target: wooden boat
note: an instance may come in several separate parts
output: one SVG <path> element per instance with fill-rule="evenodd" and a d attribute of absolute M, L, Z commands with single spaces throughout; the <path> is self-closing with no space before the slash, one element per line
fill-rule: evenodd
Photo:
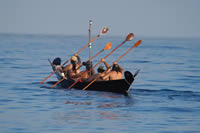
<path fill-rule="evenodd" d="M 136 71 L 134 75 L 131 72 L 127 71 L 124 72 L 124 76 L 125 78 L 120 80 L 116 80 L 102 81 L 96 81 L 87 88 L 86 90 L 102 91 L 118 93 L 126 95 L 128 95 L 128 93 L 130 89 L 130 87 L 133 82 L 136 75 L 137 75 L 139 71 L 140 70 Z M 66 79 L 64 80 L 57 85 L 61 86 L 63 88 L 67 88 L 75 82 L 72 80 L 66 80 Z M 91 82 L 78 82 L 77 84 L 72 87 L 75 89 L 82 89 L 90 83 Z M 58 72 L 56 72 L 56 73 L 58 80 L 62 79 L 62 75 Z M 55 71 L 55 65 L 52 64 L 50 60 L 49 61 L 51 64 L 53 71 Z"/>

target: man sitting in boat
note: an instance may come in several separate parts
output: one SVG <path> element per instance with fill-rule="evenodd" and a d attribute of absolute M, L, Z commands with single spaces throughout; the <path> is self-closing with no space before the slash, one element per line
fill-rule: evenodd
<path fill-rule="evenodd" d="M 90 72 L 90 70 L 93 66 L 91 61 L 89 61 L 81 63 L 86 67 L 86 70 L 84 70 L 79 73 L 75 75 L 71 75 L 69 74 L 67 75 L 69 79 L 75 80 L 77 79 L 81 80 L 80 79 L 83 81 L 86 81 L 89 77 L 94 75 L 95 73 L 94 69 L 93 68 Z"/>
<path fill-rule="evenodd" d="M 94 76 L 90 76 L 87 80 L 87 82 L 89 82 L 97 78 L 98 76 L 98 81 L 106 80 L 104 77 L 106 73 L 104 72 L 109 69 L 109 66 L 107 62 L 106 63 L 104 59 L 100 60 L 103 62 L 107 69 L 105 69 L 103 65 L 99 66 L 97 70 L 98 73 L 93 75 Z"/>
<path fill-rule="evenodd" d="M 110 72 L 109 70 L 108 74 L 107 72 L 103 78 L 105 80 L 117 80 L 122 79 L 124 71 L 125 70 L 121 67 L 119 67 L 121 66 L 116 63 L 118 62 L 115 62 L 111 70 Z"/>
<path fill-rule="evenodd" d="M 62 76 L 63 77 L 64 77 L 64 73 L 62 71 L 62 66 L 60 69 L 61 62 L 61 58 L 58 57 L 54 59 L 52 63 L 52 64 L 54 67 L 54 71 L 58 68 L 59 68 L 57 72 L 56 71 L 56 76 L 57 74 Z M 58 76 L 57 76 L 57 77 L 61 78 Z"/>
<path fill-rule="evenodd" d="M 75 75 L 79 73 L 80 73 L 80 69 L 81 61 L 80 57 L 76 54 L 75 55 L 71 57 L 71 64 L 67 65 L 66 65 L 62 71 L 63 73 L 64 71 L 66 78 L 67 76 L 68 75 Z M 77 61 L 78 59 L 78 63 Z"/>

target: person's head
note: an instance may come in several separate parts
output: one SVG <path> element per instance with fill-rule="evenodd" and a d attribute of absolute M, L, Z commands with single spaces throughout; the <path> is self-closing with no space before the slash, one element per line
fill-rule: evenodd
<path fill-rule="evenodd" d="M 54 59 L 53 62 L 54 65 L 61 65 L 61 58 L 58 57 Z"/>
<path fill-rule="evenodd" d="M 93 65 L 91 61 L 86 61 L 88 62 L 83 62 L 83 65 L 86 66 L 86 69 L 89 70 L 93 67 Z"/>
<path fill-rule="evenodd" d="M 103 73 L 105 71 L 104 66 L 99 66 L 97 70 L 99 74 L 100 73 Z"/>
<path fill-rule="evenodd" d="M 72 56 L 71 59 L 71 64 L 76 64 L 77 58 L 76 56 Z"/>
<path fill-rule="evenodd" d="M 120 66 L 118 64 L 114 64 L 111 71 L 121 72 Z"/>

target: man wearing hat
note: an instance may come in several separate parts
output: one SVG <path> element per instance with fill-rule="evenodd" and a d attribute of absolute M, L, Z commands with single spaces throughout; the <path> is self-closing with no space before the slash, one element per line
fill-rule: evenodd
<path fill-rule="evenodd" d="M 80 57 L 76 54 L 75 55 L 71 57 L 71 64 L 65 66 L 63 70 L 63 71 L 65 74 L 67 78 L 69 75 L 75 75 L 79 73 L 80 73 L 80 69 L 81 61 Z"/>

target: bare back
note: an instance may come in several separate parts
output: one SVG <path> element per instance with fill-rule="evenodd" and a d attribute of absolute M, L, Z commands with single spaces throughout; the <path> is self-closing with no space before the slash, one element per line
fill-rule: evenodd
<path fill-rule="evenodd" d="M 74 65 L 70 64 L 66 66 L 63 71 L 64 72 L 70 71 L 70 75 L 74 75 L 80 73 L 80 65 L 78 63 L 76 66 L 76 70 L 73 70 L 73 66 Z"/>
<path fill-rule="evenodd" d="M 122 75 L 123 77 L 122 72 L 111 71 L 108 75 L 107 78 L 108 76 L 109 80 L 117 80 L 122 79 Z"/>

